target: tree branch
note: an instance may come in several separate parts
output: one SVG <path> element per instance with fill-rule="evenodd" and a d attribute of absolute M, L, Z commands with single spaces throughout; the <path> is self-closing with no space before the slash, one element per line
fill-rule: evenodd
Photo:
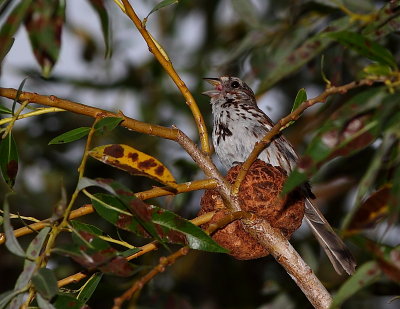
<path fill-rule="evenodd" d="M 165 56 L 166 54 L 164 50 L 160 50 L 159 45 L 155 43 L 155 41 L 145 27 L 130 4 L 128 0 L 122 0 L 125 8 L 125 13 L 132 21 L 146 42 L 151 53 L 153 53 L 156 58 L 171 78 L 178 88 L 185 99 L 193 115 L 199 134 L 202 149 L 206 154 L 210 154 L 210 147 L 208 135 L 204 120 L 195 100 L 187 87 L 175 70 L 171 61 Z"/>

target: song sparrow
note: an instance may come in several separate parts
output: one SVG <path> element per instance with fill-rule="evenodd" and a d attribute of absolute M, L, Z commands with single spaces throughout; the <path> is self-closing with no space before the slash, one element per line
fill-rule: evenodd
<path fill-rule="evenodd" d="M 216 88 L 202 93 L 212 98 L 211 99 L 213 118 L 213 126 L 212 139 L 215 150 L 222 164 L 228 169 L 237 163 L 245 161 L 257 142 L 264 137 L 274 124 L 271 120 L 262 110 L 258 108 L 254 93 L 248 85 L 236 77 L 223 76 L 219 78 L 204 78 Z M 307 197 L 305 217 L 313 232 L 328 256 L 336 271 L 341 275 L 344 269 L 349 275 L 354 272 L 356 264 L 352 255 L 344 243 L 335 233 L 320 211 L 314 206 L 310 200 L 313 196 L 308 183 L 301 187 Z M 296 165 L 297 155 L 289 141 L 283 135 L 278 135 L 259 156 L 260 159 L 274 166 L 280 166 L 289 174 Z"/>

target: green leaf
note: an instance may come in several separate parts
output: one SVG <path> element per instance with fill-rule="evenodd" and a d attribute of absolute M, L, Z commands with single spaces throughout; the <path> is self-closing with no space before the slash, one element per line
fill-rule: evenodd
<path fill-rule="evenodd" d="M 100 19 L 103 36 L 105 47 L 105 58 L 110 58 L 112 54 L 111 37 L 110 25 L 108 13 L 106 9 L 104 4 L 104 0 L 89 0 L 90 3 L 95 10 L 98 15 L 99 19 Z"/>
<path fill-rule="evenodd" d="M 0 294 L 0 309 L 6 308 L 6 307 L 14 297 L 21 293 L 18 291 L 11 290 Z M 7 308 L 9 308 L 8 306 Z"/>
<path fill-rule="evenodd" d="M 3 212 L 4 220 L 4 230 L 6 238 L 6 242 L 5 244 L 8 250 L 12 253 L 18 256 L 25 257 L 25 253 L 14 234 L 14 230 L 11 224 L 10 220 L 9 205 L 8 200 L 9 194 L 7 194 L 4 199 L 3 205 L 3 209 L 4 213 Z"/>
<path fill-rule="evenodd" d="M 1 105 L 0 106 L 0 114 L 12 114 L 12 111 L 9 109 Z"/>
<path fill-rule="evenodd" d="M 117 117 L 105 117 L 107 118 L 103 118 L 97 122 L 94 126 L 95 130 L 96 130 L 96 134 L 103 135 L 107 132 L 111 131 L 119 125 L 123 120 L 123 118 Z"/>
<path fill-rule="evenodd" d="M 358 267 L 356 271 L 340 288 L 333 298 L 333 301 L 330 308 L 335 308 L 339 307 L 342 303 L 352 296 L 357 292 L 366 287 L 377 281 L 380 277 L 382 273 L 378 265 L 375 261 L 370 261 Z"/>
<path fill-rule="evenodd" d="M 307 96 L 306 92 L 304 88 L 303 88 L 299 90 L 297 94 L 294 102 L 292 108 L 291 112 L 292 112 L 300 106 L 303 102 L 307 100 Z M 287 125 L 281 128 L 281 130 L 282 130 L 288 127 L 294 123 L 296 121 L 290 121 Z"/>
<path fill-rule="evenodd" d="M 298 92 L 295 99 L 291 112 L 292 112 L 300 106 L 300 104 L 307 100 L 307 96 L 306 92 L 304 88 L 301 88 Z"/>
<path fill-rule="evenodd" d="M 65 5 L 66 1 L 62 0 L 35 0 L 32 4 L 24 21 L 25 25 L 35 57 L 42 69 L 42 74 L 45 78 L 49 77 L 52 69 L 58 58 L 61 45 L 61 38 L 63 26 L 65 19 Z"/>
<path fill-rule="evenodd" d="M 32 277 L 35 271 L 37 266 L 35 260 L 39 255 L 42 251 L 43 246 L 48 234 L 50 230 L 50 227 L 46 227 L 40 231 L 38 235 L 34 238 L 28 247 L 26 254 L 26 259 L 25 259 L 23 272 L 19 276 L 15 285 L 15 290 L 19 290 L 24 288 L 28 284 Z"/>
<path fill-rule="evenodd" d="M 12 114 L 14 115 L 16 105 L 18 102 L 20 96 L 22 92 L 24 86 L 28 77 L 24 79 L 23 79 L 19 86 L 18 91 L 17 89 L 17 93 L 13 101 L 12 108 Z"/>
<path fill-rule="evenodd" d="M 310 32 L 314 29 L 310 24 L 309 30 L 305 35 L 301 32 L 304 32 L 303 27 L 290 33 L 286 33 L 283 39 L 278 42 L 264 53 L 264 49 L 258 52 L 265 54 L 259 61 L 253 59 L 253 66 L 257 66 L 257 70 L 261 70 L 261 82 L 256 93 L 262 93 L 273 86 L 277 82 L 300 69 L 306 63 L 320 54 L 325 49 L 329 46 L 333 39 L 325 35 L 333 30 L 347 30 L 355 27 L 353 22 L 347 16 L 333 21 L 323 30 L 309 38 Z M 300 40 L 294 35 L 295 33 L 300 39 Z M 260 63 L 263 63 L 262 67 Z M 279 65 L 283 63 L 285 65 Z"/>
<path fill-rule="evenodd" d="M 391 74 L 392 72 L 392 70 L 390 66 L 384 64 L 374 63 L 365 67 L 363 70 L 366 76 L 371 75 L 387 76 Z"/>
<path fill-rule="evenodd" d="M 89 278 L 81 289 L 77 297 L 77 299 L 83 303 L 86 303 L 90 298 L 96 289 L 103 275 L 103 274 L 99 272 L 94 274 Z"/>
<path fill-rule="evenodd" d="M 76 189 L 80 191 L 88 187 L 94 186 L 99 187 L 113 194 L 116 194 L 114 190 L 108 183 L 112 182 L 112 180 L 104 179 L 100 178 L 96 179 L 91 179 L 86 177 L 82 177 L 79 181 Z"/>
<path fill-rule="evenodd" d="M 55 308 L 58 309 L 67 309 L 65 308 L 72 309 L 83 309 L 85 304 L 81 301 L 77 299 L 73 296 L 66 294 L 59 294 L 56 299 L 54 303 Z"/>
<path fill-rule="evenodd" d="M 94 226 L 73 220 L 71 223 L 73 227 L 73 234 L 72 236 L 74 243 L 73 245 L 65 245 L 57 248 L 53 251 L 70 257 L 78 263 L 90 270 L 97 269 L 104 273 L 125 277 L 130 276 L 134 273 L 134 266 L 121 256 L 117 250 L 113 248 L 104 240 L 98 237 L 102 232 L 101 230 Z"/>
<path fill-rule="evenodd" d="M 352 98 L 327 119 L 309 144 L 305 152 L 299 160 L 296 168 L 289 176 L 283 188 L 283 194 L 288 193 L 307 179 L 316 174 L 322 165 L 332 159 L 339 156 L 348 156 L 368 146 L 379 136 L 382 127 L 392 110 L 396 108 L 396 104 L 400 103 L 400 97 L 396 94 L 391 95 L 387 93 L 384 87 L 378 87 L 365 90 Z M 386 109 L 379 108 L 382 104 Z"/>
<path fill-rule="evenodd" d="M 0 29 L 0 63 L 2 63 L 4 58 L 10 50 L 14 40 L 13 36 L 15 35 L 27 13 L 28 9 L 33 1 L 31 0 L 23 0 L 17 5 L 9 15 L 7 19 Z"/>
<path fill-rule="evenodd" d="M 0 165 L 3 178 L 9 187 L 12 188 L 14 185 L 18 170 L 18 153 L 16 143 L 11 132 L 4 138 L 4 139 L 0 141 Z"/>
<path fill-rule="evenodd" d="M 36 297 L 38 305 L 40 309 L 55 309 L 55 307 L 45 298 L 40 294 L 37 294 Z"/>
<path fill-rule="evenodd" d="M 156 234 L 157 238 L 163 241 L 173 243 L 186 244 L 193 249 L 215 252 L 227 252 L 226 250 L 215 243 L 213 239 L 209 236 L 201 229 L 185 219 L 168 210 L 152 205 L 148 205 L 135 197 L 129 190 L 114 187 L 115 191 L 121 194 L 117 197 L 106 194 L 96 194 L 92 200 L 93 206 L 99 215 L 119 228 L 141 234 L 143 236 L 147 236 Z M 127 209 L 131 210 L 132 214 L 126 215 Z"/>
<path fill-rule="evenodd" d="M 82 138 L 88 135 L 90 131 L 90 127 L 80 127 L 64 133 L 52 139 L 48 144 L 48 145 L 57 144 L 62 144 L 71 142 Z"/>
<path fill-rule="evenodd" d="M 379 63 L 385 65 L 387 65 L 395 69 L 397 69 L 396 61 L 390 51 L 384 47 L 373 41 L 357 33 L 345 31 L 340 31 L 327 34 L 327 36 L 331 38 L 336 40 L 343 45 L 355 51 L 359 54 Z"/>
<path fill-rule="evenodd" d="M 163 0 L 155 6 L 153 8 L 144 19 L 143 22 L 144 26 L 145 25 L 149 16 L 153 13 L 159 10 L 160 9 L 170 5 L 175 4 L 179 2 L 179 0 Z"/>
<path fill-rule="evenodd" d="M 58 291 L 57 280 L 52 270 L 51 270 L 47 268 L 40 268 L 37 272 L 32 278 L 32 282 L 37 292 L 46 299 L 49 300 L 56 295 Z"/>

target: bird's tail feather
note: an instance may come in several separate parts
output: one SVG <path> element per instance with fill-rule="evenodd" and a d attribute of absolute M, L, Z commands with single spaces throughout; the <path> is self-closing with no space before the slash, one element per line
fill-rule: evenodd
<path fill-rule="evenodd" d="M 344 243 L 335 232 L 321 213 L 312 203 L 308 198 L 306 201 L 306 208 L 305 213 L 306 219 L 312 231 L 327 255 L 337 273 L 342 274 L 344 270 L 348 275 L 354 273 L 356 264 L 354 257 Z"/>

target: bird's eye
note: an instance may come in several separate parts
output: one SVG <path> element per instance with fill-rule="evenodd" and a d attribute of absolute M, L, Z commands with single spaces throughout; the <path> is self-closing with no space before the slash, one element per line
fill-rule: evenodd
<path fill-rule="evenodd" d="M 234 81 L 231 83 L 231 87 L 234 88 L 238 88 L 240 85 L 238 81 Z"/>

